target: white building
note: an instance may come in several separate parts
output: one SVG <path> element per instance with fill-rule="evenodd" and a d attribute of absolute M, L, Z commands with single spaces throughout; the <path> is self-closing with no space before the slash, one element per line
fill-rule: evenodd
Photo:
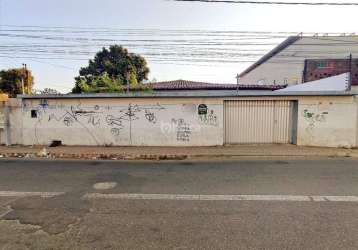
<path fill-rule="evenodd" d="M 251 85 L 293 85 L 302 83 L 305 72 L 305 67 L 307 60 L 335 60 L 344 59 L 348 60 L 352 53 L 353 58 L 358 58 L 358 36 L 315 36 L 311 37 L 303 36 L 292 36 L 287 39 L 239 75 L 240 79 L 240 84 Z M 352 65 L 354 73 L 353 77 L 357 78 L 358 66 L 355 59 Z M 322 65 L 322 69 L 327 71 L 332 70 L 332 65 Z M 336 72 L 338 73 L 328 74 L 328 76 L 344 73 L 346 72 Z"/>

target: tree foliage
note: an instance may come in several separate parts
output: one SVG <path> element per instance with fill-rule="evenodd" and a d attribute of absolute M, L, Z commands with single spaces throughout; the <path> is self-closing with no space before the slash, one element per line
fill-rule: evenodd
<path fill-rule="evenodd" d="M 98 76 L 94 76 L 91 80 L 92 81 L 87 81 L 83 78 L 80 78 L 76 83 L 76 88 L 78 88 L 79 89 L 81 93 L 107 93 L 122 92 L 123 90 L 123 86 L 122 82 L 118 79 L 112 78 L 106 73 L 104 73 Z"/>
<path fill-rule="evenodd" d="M 22 78 L 24 81 L 24 94 L 31 94 L 34 83 L 34 78 L 31 71 L 30 70 L 26 70 L 22 68 L 13 68 L 15 69 L 1 70 L 0 73 L 0 91 L 7 94 L 11 97 L 15 97 L 17 96 L 15 95 L 22 94 Z"/>
<path fill-rule="evenodd" d="M 90 92 L 94 93 L 105 92 L 118 92 L 123 91 L 124 87 L 128 83 L 133 86 L 140 85 L 143 81 L 148 79 L 149 69 L 146 60 L 141 56 L 133 53 L 129 53 L 127 49 L 117 45 L 109 46 L 109 49 L 104 48 L 96 54 L 94 59 L 89 61 L 89 66 L 80 69 L 79 76 L 75 78 L 76 82 L 75 86 L 72 91 L 74 93 L 85 93 Z"/>

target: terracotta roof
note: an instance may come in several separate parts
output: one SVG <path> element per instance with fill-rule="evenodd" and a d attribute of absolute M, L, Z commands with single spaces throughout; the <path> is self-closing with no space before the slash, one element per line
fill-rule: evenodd
<path fill-rule="evenodd" d="M 153 83 L 150 84 L 151 88 L 156 91 L 185 90 L 237 90 L 237 84 L 222 84 L 214 83 L 200 82 L 181 80 L 176 80 L 174 81 L 169 81 Z M 270 85 L 239 85 L 239 90 L 275 90 L 280 89 L 286 86 Z"/>

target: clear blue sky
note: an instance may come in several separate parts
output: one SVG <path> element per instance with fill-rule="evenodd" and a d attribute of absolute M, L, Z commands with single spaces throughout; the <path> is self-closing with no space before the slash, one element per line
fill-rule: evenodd
<path fill-rule="evenodd" d="M 0 54 L 0 67 L 4 68 L 20 66 L 22 62 L 27 63 L 33 71 L 36 78 L 36 88 L 52 87 L 66 92 L 73 86 L 73 80 L 81 66 L 86 65 L 85 59 L 93 57 L 95 51 L 103 45 L 114 43 L 128 44 L 131 51 L 147 54 L 151 73 L 150 78 L 154 77 L 158 80 L 186 79 L 213 82 L 235 82 L 235 75 L 247 67 L 263 53 L 281 41 L 284 37 L 277 37 L 263 46 L 241 46 L 229 41 L 239 42 L 241 36 L 237 34 L 230 40 L 230 33 L 223 33 L 226 39 L 222 40 L 218 31 L 268 31 L 277 32 L 281 31 L 298 32 L 357 32 L 356 24 L 358 7 L 331 7 L 256 5 L 216 4 L 177 2 L 162 0 L 66 0 L 57 1 L 50 0 L 0 0 L 1 13 L 0 18 L 1 31 L 0 45 L 16 46 L 27 45 L 31 48 L 36 44 L 37 50 L 20 51 L 13 47 L 8 52 L 2 47 Z M 47 34 L 51 40 L 41 37 L 7 36 L 15 34 L 25 34 L 19 28 L 15 31 L 5 25 L 28 25 L 54 27 L 109 28 L 111 32 L 104 34 L 102 29 L 100 33 L 91 32 L 84 34 L 65 33 L 70 29 L 43 31 L 35 31 L 42 36 Z M 42 45 L 57 45 L 51 48 L 52 54 L 43 54 Z M 257 49 L 257 55 L 242 56 L 243 51 Z M 188 30 L 208 30 L 213 32 L 192 35 Z M 129 36 L 123 29 L 142 29 Z M 171 31 L 144 31 L 148 29 L 175 30 Z M 80 42 L 70 40 L 74 38 L 86 38 Z M 71 45 L 70 49 L 63 49 L 60 45 Z M 98 37 L 107 39 L 102 44 Z M 35 34 L 27 29 L 26 34 Z M 231 58 L 230 51 L 236 52 Z M 205 51 L 211 52 L 205 57 Z M 216 53 L 223 50 L 226 53 Z M 177 31 L 182 30 L 184 35 Z M 209 46 L 204 42 L 209 41 Z"/>

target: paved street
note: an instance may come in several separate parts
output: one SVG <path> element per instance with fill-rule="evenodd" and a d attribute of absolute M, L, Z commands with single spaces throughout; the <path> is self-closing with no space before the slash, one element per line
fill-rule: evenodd
<path fill-rule="evenodd" d="M 0 160 L 0 249 L 358 249 L 358 161 L 350 158 L 271 159 L 252 159 L 229 161 L 132 162 L 80 161 L 30 161 Z"/>

